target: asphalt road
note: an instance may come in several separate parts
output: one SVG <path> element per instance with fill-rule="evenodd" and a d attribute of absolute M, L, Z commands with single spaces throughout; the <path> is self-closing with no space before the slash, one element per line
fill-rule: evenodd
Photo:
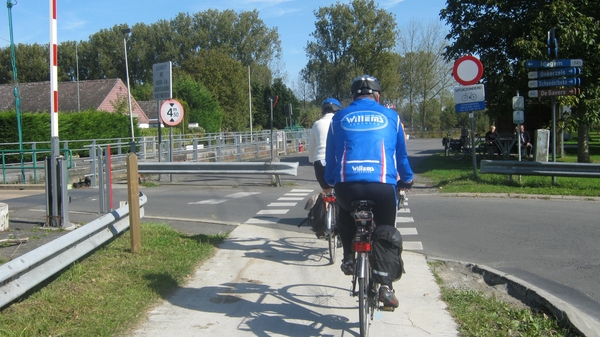
<path fill-rule="evenodd" d="M 416 179 L 417 184 L 408 196 L 416 234 L 407 239 L 423 244 L 421 252 L 428 256 L 481 264 L 512 274 L 547 291 L 595 317 L 600 317 L 600 291 L 597 280 L 600 276 L 599 248 L 600 234 L 597 229 L 598 201 L 517 198 L 497 195 L 455 197 L 439 194 L 437 190 L 424 185 L 424 180 Z M 311 232 L 307 226 L 296 227 L 307 216 L 302 204 L 291 205 L 283 214 L 268 214 L 265 210 L 280 198 L 297 190 L 318 191 L 318 186 L 314 179 L 312 167 L 302 154 L 281 159 L 283 161 L 300 161 L 297 177 L 282 177 L 285 187 L 271 187 L 268 177 L 210 176 L 176 177 L 176 183 L 170 184 L 165 176 L 159 187 L 140 188 L 148 197 L 144 221 L 168 221 L 174 228 L 191 233 L 214 233 L 231 230 L 237 224 L 257 219 L 259 225 L 292 231 Z M 98 216 L 98 189 L 78 189 L 69 191 L 71 219 Z M 1 190 L 0 202 L 8 203 L 11 209 L 27 210 L 36 209 L 41 212 L 45 209 L 44 196 L 39 194 L 14 198 Z M 408 146 L 411 163 L 442 149 L 440 139 L 411 139 Z M 127 199 L 125 186 L 117 184 L 114 189 L 114 208 L 118 207 L 118 201 Z M 278 217 L 277 223 L 268 219 Z"/>

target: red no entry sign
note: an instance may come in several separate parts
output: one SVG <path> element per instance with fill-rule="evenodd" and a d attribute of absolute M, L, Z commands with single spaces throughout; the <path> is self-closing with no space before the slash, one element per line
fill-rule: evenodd
<path fill-rule="evenodd" d="M 483 74 L 483 66 L 480 60 L 473 56 L 468 55 L 459 58 L 454 64 L 453 71 L 453 75 L 457 82 L 463 85 L 472 85 L 477 83 L 481 78 Z"/>

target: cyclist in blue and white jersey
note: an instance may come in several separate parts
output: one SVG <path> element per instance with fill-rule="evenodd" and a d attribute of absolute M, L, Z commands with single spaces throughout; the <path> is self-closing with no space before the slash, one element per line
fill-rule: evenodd
<path fill-rule="evenodd" d="M 351 214 L 354 210 L 350 203 L 354 200 L 363 199 L 372 200 L 376 203 L 372 210 L 374 219 L 378 226 L 395 226 L 396 212 L 396 188 L 410 189 L 413 182 L 413 172 L 408 161 L 405 136 L 398 113 L 379 104 L 381 89 L 379 81 L 374 76 L 364 75 L 354 79 L 351 88 L 353 102 L 347 107 L 337 112 L 332 119 L 327 138 L 325 180 L 330 186 L 334 186 L 340 210 L 337 223 L 340 233 L 344 254 L 344 258 L 341 268 L 346 275 L 353 275 L 354 255 L 351 246 L 356 230 L 356 224 Z M 391 284 L 381 285 L 379 299 L 386 305 L 397 307 L 399 303 L 395 295 Z"/>

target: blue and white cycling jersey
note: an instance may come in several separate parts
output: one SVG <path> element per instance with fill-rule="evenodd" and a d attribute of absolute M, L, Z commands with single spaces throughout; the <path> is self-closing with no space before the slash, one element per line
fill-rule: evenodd
<path fill-rule="evenodd" d="M 339 182 L 376 182 L 396 185 L 398 174 L 403 182 L 410 182 L 413 178 L 413 172 L 409 164 L 406 148 L 405 135 L 398 114 L 394 111 L 384 107 L 374 100 L 366 98 L 353 101 L 348 107 L 337 112 L 332 119 L 327 139 L 326 154 L 326 164 L 325 180 L 332 186 Z"/>

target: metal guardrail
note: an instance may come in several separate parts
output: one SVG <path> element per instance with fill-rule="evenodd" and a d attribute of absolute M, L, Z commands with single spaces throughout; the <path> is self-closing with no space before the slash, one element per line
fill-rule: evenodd
<path fill-rule="evenodd" d="M 145 174 L 258 174 L 275 175 L 277 182 L 277 186 L 281 186 L 279 175 L 289 175 L 296 176 L 299 162 L 230 162 L 226 163 L 220 162 L 164 162 L 160 163 L 152 162 L 138 162 L 138 173 Z"/>
<path fill-rule="evenodd" d="M 0 309 L 21 296 L 45 280 L 95 249 L 101 245 L 129 228 L 129 206 L 127 205 L 102 216 L 95 220 L 42 246 L 0 266 Z M 144 215 L 144 206 L 148 198 L 140 192 L 140 218 Z"/>
<path fill-rule="evenodd" d="M 548 162 L 520 161 L 513 161 L 481 160 L 480 171 L 482 174 L 489 173 L 511 175 L 524 175 L 547 176 L 579 177 L 586 178 L 600 178 L 600 164 L 576 163 Z"/>

